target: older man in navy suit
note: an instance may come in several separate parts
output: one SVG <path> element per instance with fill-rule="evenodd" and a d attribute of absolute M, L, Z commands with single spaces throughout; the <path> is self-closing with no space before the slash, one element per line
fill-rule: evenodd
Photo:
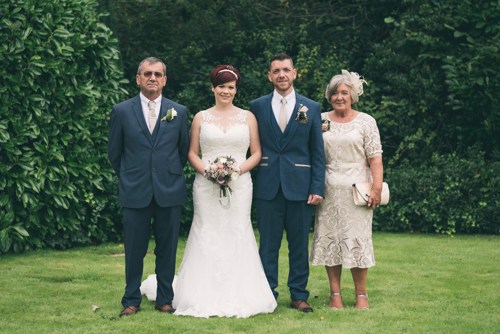
<path fill-rule="evenodd" d="M 109 160 L 119 180 L 119 193 L 120 203 L 123 209 L 123 224 L 125 251 L 125 266 L 126 286 L 122 301 L 123 308 L 119 317 L 138 313 L 142 297 L 140 289 L 143 271 L 143 260 L 147 252 L 152 220 L 155 241 L 156 269 L 158 288 L 155 308 L 161 312 L 172 313 L 173 288 L 172 283 L 175 271 L 176 253 L 182 207 L 188 196 L 182 167 L 186 164 L 189 144 L 188 133 L 188 115 L 186 107 L 161 96 L 167 80 L 165 63 L 151 56 L 140 63 L 136 77 L 136 82 L 140 89 L 139 95 L 113 106 L 111 116 L 108 149 Z"/>
<path fill-rule="evenodd" d="M 291 299 L 291 307 L 303 312 L 314 311 L 307 301 L 309 294 L 306 288 L 309 274 L 308 255 L 308 240 L 313 206 L 318 204 L 322 201 L 324 194 L 325 162 L 322 136 L 320 107 L 318 103 L 296 93 L 292 85 L 297 73 L 290 56 L 286 54 L 278 54 L 271 59 L 268 80 L 274 84 L 274 92 L 251 102 L 250 108 L 257 118 L 262 149 L 262 159 L 257 171 L 254 193 L 258 226 L 260 234 L 260 255 L 269 284 L 276 298 L 279 296 L 276 290 L 278 283 L 278 256 L 284 229 L 287 236 L 289 252 L 289 270 L 288 283 Z"/>

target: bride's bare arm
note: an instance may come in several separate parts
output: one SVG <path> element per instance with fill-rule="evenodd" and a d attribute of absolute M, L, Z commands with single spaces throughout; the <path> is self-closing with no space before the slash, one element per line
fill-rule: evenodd
<path fill-rule="evenodd" d="M 242 174 L 249 171 L 253 168 L 260 162 L 262 153 L 261 154 L 261 149 L 259 137 L 258 128 L 257 122 L 255 117 L 252 112 L 247 112 L 247 120 L 250 132 L 250 157 L 246 160 L 240 165 L 240 174 Z"/>
<path fill-rule="evenodd" d="M 199 155 L 200 147 L 200 135 L 201 117 L 202 117 L 200 112 L 195 115 L 191 126 L 190 141 L 190 145 L 188 155 L 188 161 L 197 172 L 204 175 L 205 171 L 205 166 Z"/>

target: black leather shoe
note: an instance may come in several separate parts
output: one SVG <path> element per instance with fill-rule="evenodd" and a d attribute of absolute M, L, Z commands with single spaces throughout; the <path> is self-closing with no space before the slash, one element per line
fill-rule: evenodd
<path fill-rule="evenodd" d="M 128 306 L 123 308 L 119 315 L 119 317 L 127 316 L 135 314 L 138 312 L 139 312 L 140 308 L 138 307 L 132 306 Z"/>
<path fill-rule="evenodd" d="M 174 313 L 175 311 L 175 309 L 169 304 L 165 304 L 161 306 L 156 304 L 155 305 L 155 309 L 161 312 L 166 313 Z"/>
<path fill-rule="evenodd" d="M 296 309 L 300 312 L 308 313 L 309 312 L 313 312 L 313 308 L 304 300 L 293 300 L 290 305 L 291 307 Z"/>

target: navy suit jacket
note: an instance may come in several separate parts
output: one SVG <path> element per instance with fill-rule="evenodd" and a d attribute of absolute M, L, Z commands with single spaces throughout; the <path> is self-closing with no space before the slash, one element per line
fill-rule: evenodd
<path fill-rule="evenodd" d="M 119 191 L 120 203 L 123 207 L 132 208 L 143 208 L 149 205 L 153 197 L 159 206 L 164 207 L 183 205 L 187 198 L 187 191 L 182 167 L 186 164 L 189 145 L 188 114 L 187 108 L 166 98 L 162 97 L 159 118 L 153 136 L 150 133 L 143 114 L 140 97 L 138 95 L 130 99 L 113 106 L 110 121 L 110 128 L 108 146 L 108 157 L 115 172 L 119 179 Z M 176 109 L 178 115 L 170 121 L 160 121 L 171 107 Z"/>
<path fill-rule="evenodd" d="M 296 105 L 284 133 L 280 129 L 272 110 L 271 102 L 273 93 L 254 100 L 250 104 L 250 109 L 256 117 L 259 129 L 259 134 L 262 150 L 262 157 L 258 168 L 254 185 L 254 197 L 268 201 L 275 197 L 280 187 L 286 199 L 293 201 L 302 201 L 307 200 L 309 193 L 324 196 L 325 163 L 321 124 L 320 104 L 296 93 Z M 300 105 L 307 106 L 308 123 L 303 124 L 295 120 Z"/>

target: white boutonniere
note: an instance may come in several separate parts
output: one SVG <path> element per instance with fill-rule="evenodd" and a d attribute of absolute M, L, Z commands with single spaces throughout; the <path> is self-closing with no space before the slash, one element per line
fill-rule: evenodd
<path fill-rule="evenodd" d="M 177 110 L 176 112 L 175 108 L 171 108 L 169 109 L 168 109 L 166 114 L 162 119 L 161 117 L 161 121 L 166 121 L 168 122 L 173 120 L 177 115 Z"/>
<path fill-rule="evenodd" d="M 307 124 L 308 120 L 308 118 L 307 114 L 308 110 L 307 106 L 303 105 L 304 104 L 299 104 L 298 112 L 296 117 L 295 120 L 302 124 Z"/>
<path fill-rule="evenodd" d="M 326 132 L 330 130 L 331 126 L 331 122 L 327 119 L 324 119 L 322 122 L 322 132 Z"/>

